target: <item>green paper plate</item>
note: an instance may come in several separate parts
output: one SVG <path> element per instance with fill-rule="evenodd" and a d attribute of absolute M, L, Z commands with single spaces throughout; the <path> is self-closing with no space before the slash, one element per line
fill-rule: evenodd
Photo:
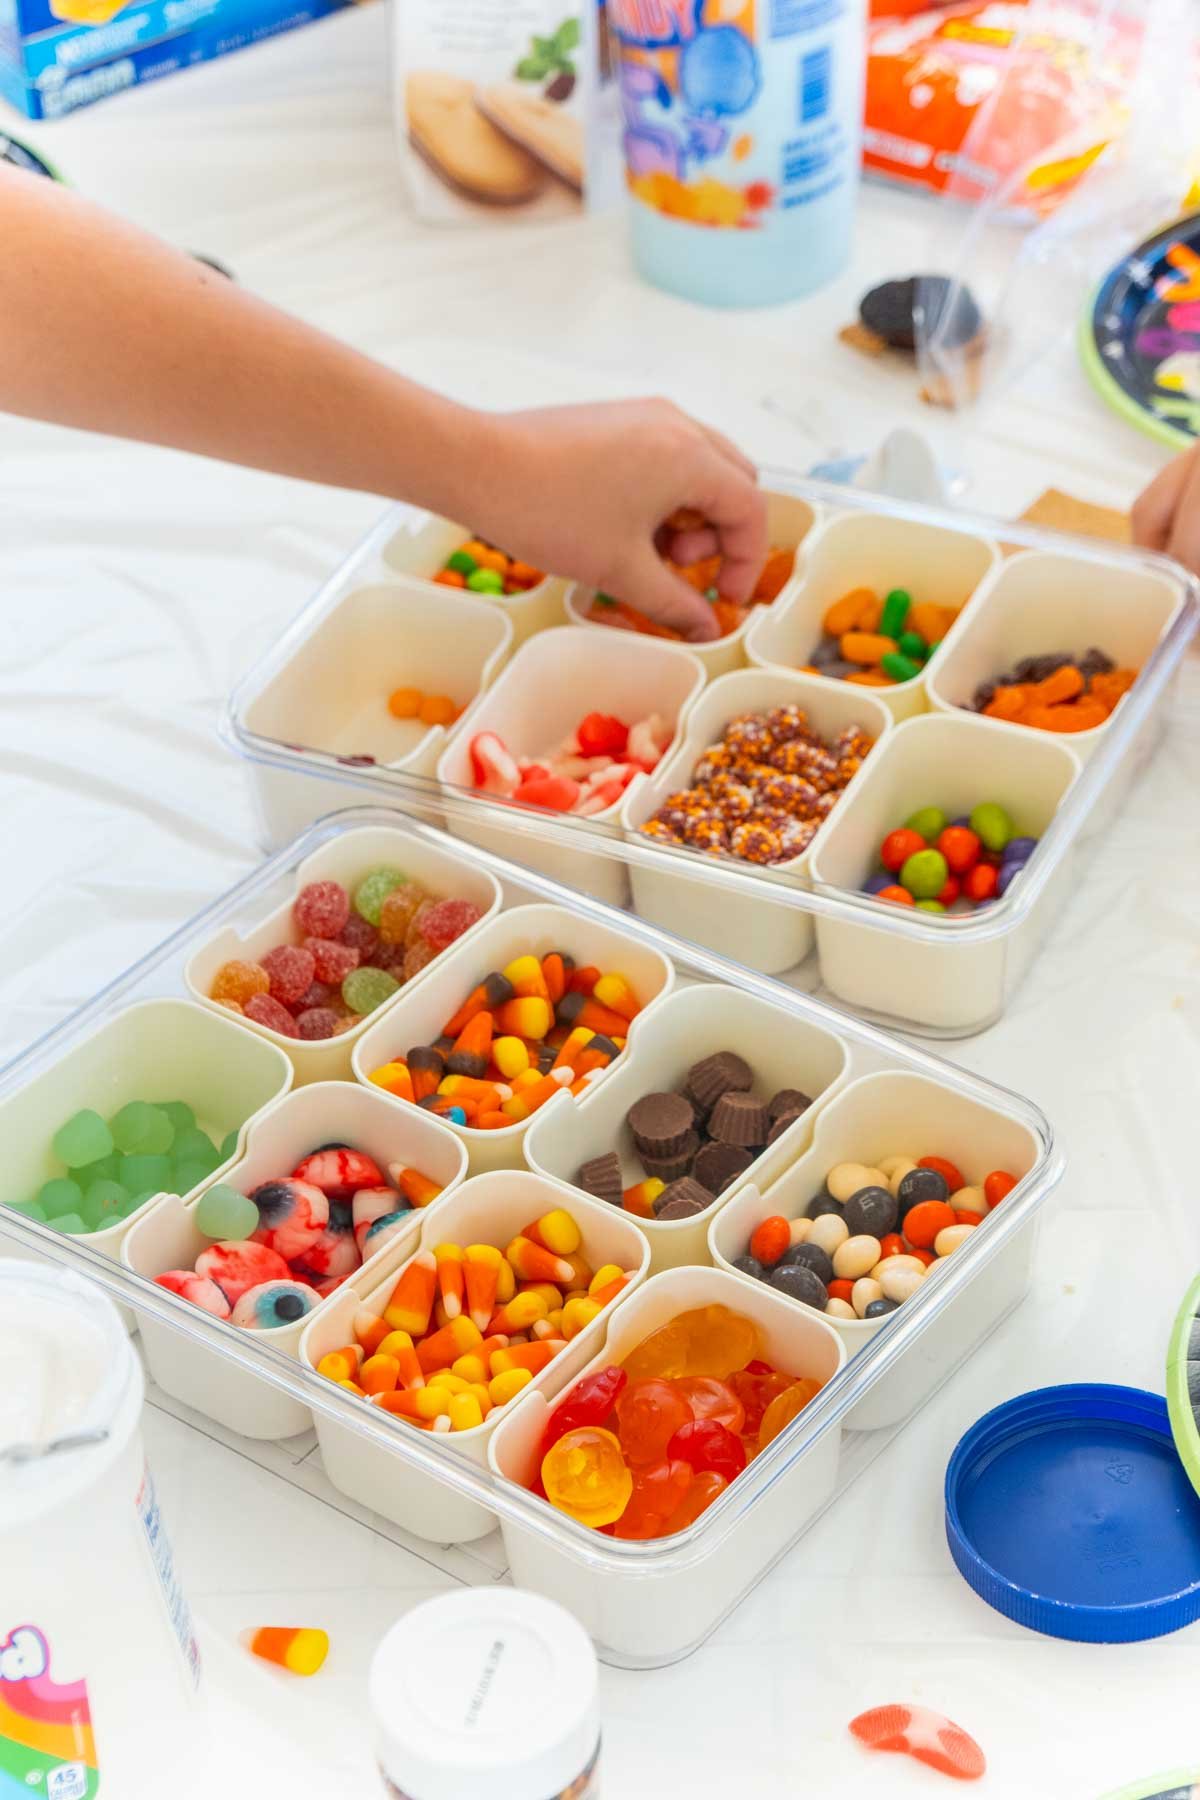
<path fill-rule="evenodd" d="M 1079 348 L 1084 370 L 1103 400 L 1130 423 L 1173 448 L 1189 448 L 1200 436 L 1200 213 L 1161 228 L 1109 271 L 1091 299 L 1080 322 Z"/>
<path fill-rule="evenodd" d="M 1195 1767 L 1165 1773 L 1136 1782 L 1104 1796 L 1102 1800 L 1200 1800 L 1200 1768 Z"/>
<path fill-rule="evenodd" d="M 1169 1419 L 1177 1451 L 1192 1485 L 1200 1493 L 1200 1276 L 1196 1276 L 1189 1288 L 1175 1319 L 1168 1347 L 1166 1395 Z"/>
<path fill-rule="evenodd" d="M 28 172 L 39 174 L 57 181 L 63 178 L 49 161 L 22 142 L 0 131 L 0 161 L 9 163 Z"/>

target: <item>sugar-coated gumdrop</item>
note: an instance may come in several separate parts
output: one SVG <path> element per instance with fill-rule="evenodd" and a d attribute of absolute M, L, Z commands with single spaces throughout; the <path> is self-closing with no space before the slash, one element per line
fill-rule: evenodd
<path fill-rule="evenodd" d="M 261 962 L 269 977 L 271 997 L 285 1006 L 291 1006 L 303 995 L 315 977 L 315 960 L 311 952 L 301 946 L 285 944 L 274 947 L 263 955 Z"/>
<path fill-rule="evenodd" d="M 321 1235 L 329 1222 L 329 1200 L 321 1189 L 310 1183 L 292 1178 L 262 1182 L 249 1196 L 259 1212 L 259 1225 L 254 1235 L 256 1242 L 267 1245 L 285 1259 L 299 1258 Z"/>
<path fill-rule="evenodd" d="M 356 911 L 373 925 L 378 927 L 383 903 L 389 894 L 408 879 L 403 870 L 389 865 L 380 865 L 367 872 L 358 884 L 354 893 L 354 906 Z"/>
<path fill-rule="evenodd" d="M 77 1169 L 110 1155 L 115 1147 L 110 1129 L 98 1113 L 90 1109 L 83 1109 L 76 1113 L 61 1126 L 54 1136 L 53 1147 L 55 1153 L 68 1169 Z"/>
<path fill-rule="evenodd" d="M 196 1204 L 194 1215 L 196 1225 L 202 1234 L 214 1240 L 247 1240 L 260 1225 L 259 1209 L 253 1201 L 232 1187 L 219 1183 L 207 1190 Z"/>
<path fill-rule="evenodd" d="M 293 905 L 293 918 L 299 930 L 306 936 L 333 939 L 342 931 L 350 915 L 350 904 L 348 892 L 340 883 L 330 880 L 307 883 L 299 892 Z"/>
<path fill-rule="evenodd" d="M 316 1006 L 300 1011 L 296 1017 L 296 1025 L 299 1038 L 303 1040 L 316 1041 L 326 1040 L 338 1034 L 342 1015 L 330 1007 Z"/>
<path fill-rule="evenodd" d="M 372 959 L 379 945 L 380 940 L 377 928 L 356 911 L 352 911 L 342 931 L 338 934 L 341 942 L 359 950 L 362 962 L 366 963 Z"/>
<path fill-rule="evenodd" d="M 401 971 L 404 981 L 410 981 L 426 967 L 438 954 L 437 949 L 426 940 L 422 939 L 405 948 Z"/>
<path fill-rule="evenodd" d="M 244 1328 L 268 1330 L 295 1324 L 312 1311 L 318 1299 L 311 1288 L 291 1279 L 266 1282 L 244 1292 L 234 1304 L 231 1322 Z"/>
<path fill-rule="evenodd" d="M 482 916 L 480 909 L 471 901 L 455 898 L 447 898 L 435 902 L 422 915 L 420 925 L 422 937 L 438 951 L 445 949 Z"/>
<path fill-rule="evenodd" d="M 220 1319 L 229 1319 L 232 1310 L 226 1295 L 211 1277 L 187 1270 L 171 1270 L 154 1277 L 156 1284 L 187 1300 Z"/>
<path fill-rule="evenodd" d="M 410 925 L 417 912 L 429 897 L 426 889 L 416 882 L 405 881 L 388 893 L 381 906 L 378 923 L 380 937 L 383 943 L 391 945 L 404 943 Z"/>
<path fill-rule="evenodd" d="M 974 1739 L 946 1716 L 926 1707 L 892 1704 L 867 1710 L 851 1721 L 848 1729 L 867 1749 L 903 1753 L 949 1776 L 963 1780 L 980 1779 L 986 1771 L 986 1758 Z"/>
<path fill-rule="evenodd" d="M 299 1035 L 295 1020 L 285 1006 L 268 994 L 257 994 L 245 1003 L 244 1012 L 246 1017 L 261 1025 L 293 1039 Z"/>
<path fill-rule="evenodd" d="M 257 995 L 265 995 L 270 989 L 270 978 L 266 970 L 259 963 L 241 959 L 233 959 L 222 965 L 217 971 L 210 990 L 211 997 L 216 1000 L 232 1000 L 244 1006 L 247 1001 Z"/>
<path fill-rule="evenodd" d="M 209 1246 L 196 1257 L 195 1274 L 207 1277 L 217 1285 L 232 1305 L 246 1292 L 259 1285 L 289 1279 L 289 1270 L 286 1261 L 278 1252 L 261 1243 L 223 1241 Z"/>
<path fill-rule="evenodd" d="M 260 1627 L 247 1634 L 246 1647 L 256 1656 L 301 1676 L 310 1677 L 319 1671 L 328 1656 L 329 1637 L 322 1629 Z"/>
<path fill-rule="evenodd" d="M 549 1503 L 582 1523 L 598 1526 L 620 1518 L 632 1494 L 633 1480 L 616 1437 L 610 1432 L 597 1427 L 583 1427 L 567 1433 L 546 1453 L 541 1466 L 541 1480 Z"/>
<path fill-rule="evenodd" d="M 361 1015 L 370 1013 L 399 990 L 400 985 L 395 978 L 382 970 L 368 967 L 353 970 L 342 983 L 342 996 L 345 1003 L 352 1011 Z"/>
<path fill-rule="evenodd" d="M 330 1201 L 349 1201 L 361 1189 L 382 1186 L 385 1178 L 377 1163 L 365 1152 L 343 1144 L 330 1144 L 313 1151 L 300 1162 L 292 1172 L 294 1178 L 320 1188 Z"/>
<path fill-rule="evenodd" d="M 315 978 L 310 986 L 295 1004 L 294 1013 L 297 1018 L 304 1011 L 316 1008 L 329 1006 L 334 999 L 335 989 L 328 983 Z"/>
<path fill-rule="evenodd" d="M 361 954 L 358 949 L 334 939 L 311 937 L 306 938 L 304 946 L 314 958 L 316 980 L 338 988 L 346 975 L 359 965 Z"/>

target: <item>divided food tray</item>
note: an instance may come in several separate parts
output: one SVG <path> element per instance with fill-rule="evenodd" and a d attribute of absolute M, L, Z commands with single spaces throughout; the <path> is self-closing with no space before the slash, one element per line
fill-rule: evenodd
<path fill-rule="evenodd" d="M 500 910 L 401 989 L 362 1035 L 356 1059 L 373 1031 L 405 1048 L 483 975 L 492 957 L 514 953 L 522 934 L 605 946 L 647 1001 L 616 1064 L 578 1098 L 554 1099 L 517 1133 L 500 1170 L 481 1133 L 427 1116 L 358 1077 L 293 1083 L 286 1065 L 290 1046 L 182 994 L 184 969 L 222 932 L 249 933 L 288 902 L 315 859 L 338 853 L 347 876 L 356 833 L 368 867 L 386 842 L 391 858 L 463 854 L 436 829 L 375 806 L 327 816 L 0 1071 L 0 1112 L 15 1144 L 31 1144 L 23 1185 L 44 1176 L 33 1152 L 75 1106 L 119 1100 L 131 1091 L 106 1075 L 96 1049 L 157 1009 L 174 1009 L 162 1048 L 214 1030 L 261 1061 L 270 1078 L 240 1128 L 236 1158 L 210 1178 L 251 1185 L 271 1164 L 333 1139 L 362 1139 L 375 1155 L 414 1159 L 444 1183 L 444 1191 L 301 1325 L 251 1333 L 219 1321 L 154 1284 L 150 1275 L 193 1247 L 195 1194 L 152 1199 L 116 1245 L 97 1235 L 68 1238 L 0 1206 L 3 1253 L 40 1256 L 92 1276 L 130 1310 L 158 1385 L 229 1428 L 260 1437 L 286 1437 L 316 1422 L 328 1479 L 406 1530 L 442 1544 L 471 1541 L 497 1523 L 516 1579 L 561 1599 L 583 1619 L 608 1661 L 651 1667 L 688 1655 L 1023 1296 L 1040 1212 L 1064 1167 L 1049 1124 L 1033 1104 L 771 980 L 479 849 L 469 861 L 501 886 Z M 585 1363 L 628 1347 L 634 1327 L 719 1296 L 759 1322 L 766 1343 L 794 1373 L 829 1375 L 826 1386 L 692 1527 L 665 1540 L 629 1543 L 600 1535 L 555 1512 L 504 1473 L 523 1473 L 536 1414 L 566 1389 Z M 334 1337 L 344 1342 L 347 1310 L 377 1300 L 415 1249 L 463 1232 L 503 1246 L 517 1221 L 545 1209 L 551 1195 L 575 1214 L 588 1241 L 632 1271 L 629 1285 L 474 1441 L 418 1433 L 315 1373 Z M 938 1143 L 911 1147 L 917 1155 L 944 1149 L 971 1164 L 1004 1153 L 1020 1183 L 944 1268 L 877 1328 L 856 1333 L 718 1264 L 738 1251 L 722 1221 L 755 1216 L 761 1185 L 782 1211 L 801 1210 L 823 1152 L 879 1154 L 907 1082 L 919 1088 Z M 607 1143 L 629 1158 L 618 1120 L 636 1095 L 679 1080 L 692 1056 L 734 1047 L 754 1063 L 765 1086 L 783 1080 L 813 1095 L 812 1107 L 698 1218 L 647 1224 L 574 1188 L 578 1162 Z M 187 1057 L 170 1070 L 171 1095 L 188 1076 Z"/>
<path fill-rule="evenodd" d="M 767 471 L 772 541 L 794 551 L 793 571 L 778 596 L 716 645 L 676 645 L 587 621 L 588 593 L 552 579 L 511 598 L 470 597 L 469 615 L 443 611 L 433 640 L 465 674 L 470 693 L 427 659 L 430 613 L 463 597 L 430 579 L 469 529 L 398 507 L 387 514 L 235 690 L 225 728 L 248 761 L 268 844 L 276 848 L 330 806 L 340 782 L 365 793 L 768 975 L 818 973 L 825 992 L 879 1022 L 932 1036 L 968 1036 L 998 1019 L 1041 944 L 1077 854 L 1109 824 L 1161 731 L 1162 701 L 1200 619 L 1200 585 L 1167 559 L 1026 526 L 926 508 Z M 666 844 L 638 830 L 734 715 L 791 702 L 801 706 L 825 734 L 859 721 L 877 744 L 802 854 L 770 867 Z M 1007 796 L 1042 838 L 1025 871 L 1003 897 L 970 914 L 929 915 L 863 895 L 882 834 L 924 804 L 957 812 Z M 469 743 L 476 730 L 495 727 L 521 755 L 550 745 L 591 709 L 637 714 L 652 702 L 675 728 L 659 768 L 635 779 L 620 803 L 591 818 L 552 813 L 483 794 L 471 787 Z M 829 603 L 856 586 L 908 587 L 916 599 L 961 610 L 917 678 L 872 689 L 805 671 Z M 1063 737 L 965 711 L 975 687 L 1023 656 L 1095 645 L 1141 673 L 1106 725 Z M 431 727 L 417 748 L 391 755 L 386 700 L 399 682 L 440 684 L 466 711 L 451 728 Z M 339 680 L 313 681 L 316 660 Z M 368 715 L 384 737 L 368 744 Z"/>

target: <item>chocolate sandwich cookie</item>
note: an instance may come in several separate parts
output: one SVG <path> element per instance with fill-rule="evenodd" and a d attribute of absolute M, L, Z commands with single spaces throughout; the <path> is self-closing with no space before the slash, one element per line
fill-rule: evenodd
<path fill-rule="evenodd" d="M 750 1093 L 731 1091 L 723 1095 L 714 1108 L 709 1125 L 710 1136 L 719 1142 L 747 1147 L 757 1147 L 765 1144 L 770 1126 L 767 1107 Z"/>
<path fill-rule="evenodd" d="M 745 1060 L 732 1051 L 720 1051 L 700 1060 L 689 1069 L 686 1082 L 688 1091 L 706 1111 L 711 1111 L 728 1091 L 744 1092 L 752 1088 L 753 1072 Z"/>
<path fill-rule="evenodd" d="M 712 1204 L 715 1197 L 710 1191 L 693 1178 L 685 1177 L 672 1182 L 662 1191 L 654 1205 L 655 1219 L 664 1220 L 694 1216 L 705 1210 Z"/>
<path fill-rule="evenodd" d="M 580 1167 L 576 1179 L 577 1185 L 598 1199 L 620 1207 L 623 1203 L 623 1190 L 620 1160 L 616 1152 L 609 1152 L 590 1160 Z"/>

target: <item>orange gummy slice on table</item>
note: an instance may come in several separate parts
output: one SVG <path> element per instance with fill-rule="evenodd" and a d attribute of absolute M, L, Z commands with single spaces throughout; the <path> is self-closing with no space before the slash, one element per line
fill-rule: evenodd
<path fill-rule="evenodd" d="M 977 1780 L 986 1772 L 986 1760 L 980 1747 L 968 1733 L 944 1715 L 925 1707 L 891 1704 L 867 1710 L 851 1721 L 848 1729 L 867 1749 L 905 1754 L 949 1776 L 962 1780 Z"/>

